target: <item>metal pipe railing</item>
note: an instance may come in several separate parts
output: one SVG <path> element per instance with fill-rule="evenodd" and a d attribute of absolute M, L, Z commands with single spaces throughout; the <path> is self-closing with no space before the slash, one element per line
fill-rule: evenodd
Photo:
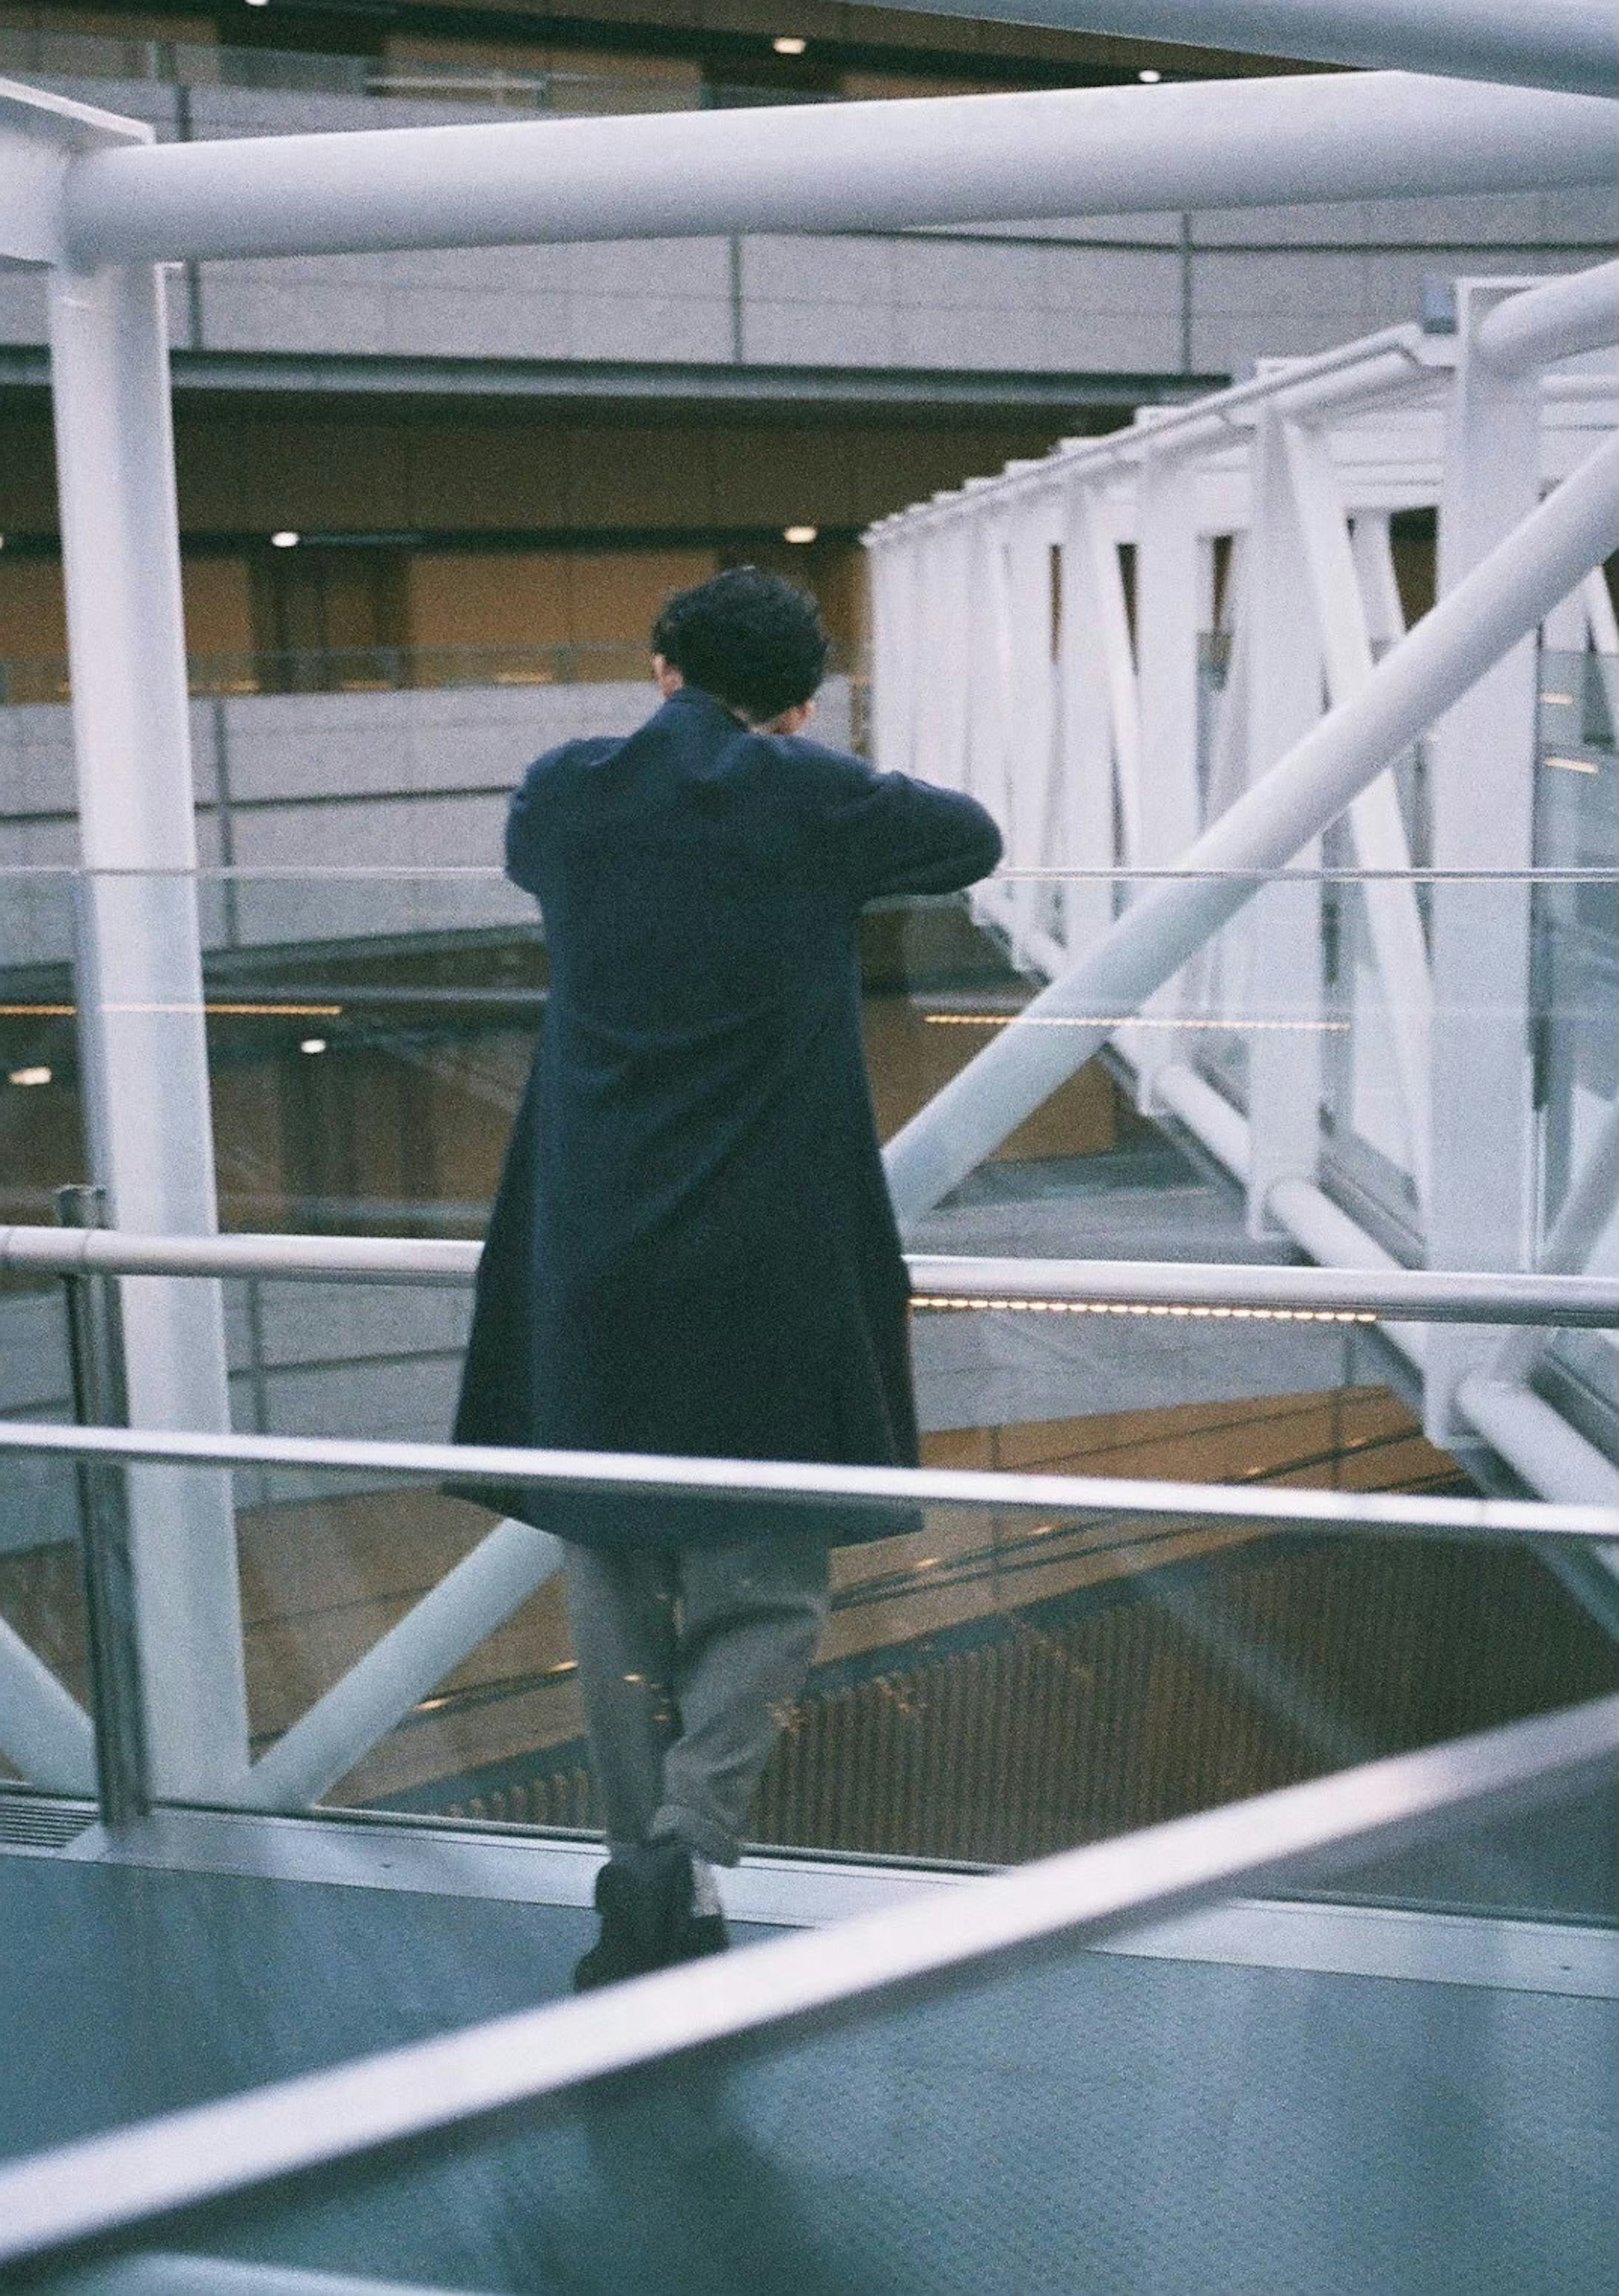
<path fill-rule="evenodd" d="M 1606 1328 L 1619 1323 L 1619 1281 L 1585 1275 L 1109 1260 L 1013 1259 L 912 1253 L 907 1261 L 918 1305 L 1068 1313 L 1135 1313 L 1192 1318 L 1452 1322 L 1556 1328 Z M 483 1246 L 477 1241 L 272 1234 L 142 1235 L 114 1230 L 72 1231 L 19 1225 L 0 1227 L 0 1268 L 66 1276 L 88 1274 L 418 1283 L 465 1288 L 475 1280 Z"/>
<path fill-rule="evenodd" d="M 1078 1948 L 1294 1869 L 1299 1858 L 1353 1845 L 1366 1856 L 1427 1837 L 1468 1811 L 1498 1811 L 1573 1785 L 1597 1787 L 1619 1741 L 1619 1701 L 1608 1698 L 1370 1764 L 1068 1852 L 894 1908 L 496 2020 L 67 2145 L 0 2169 L 0 2262 L 41 2261 L 74 2245 L 291 2175 L 362 2158 L 386 2145 L 440 2136 L 594 2081 L 734 2038 L 885 2001 L 924 1985 L 1060 1938 Z"/>
<path fill-rule="evenodd" d="M 1288 864 L 1611 553 L 1619 536 L 1619 439 L 1597 450 L 1384 656 L 1359 692 L 1297 741 L 1183 855 L 1187 879 L 1142 896 L 904 1127 L 884 1150 L 889 1184 L 902 1226 L 922 1216 L 1108 1040 L 1117 1028 L 1240 911 L 1262 873 Z M 1208 870 L 1253 870 L 1255 879 L 1215 880 Z"/>
<path fill-rule="evenodd" d="M 984 1510 L 1191 1518 L 1330 1532 L 1519 1539 L 1540 1537 L 1607 1541 L 1619 1538 L 1619 1506 L 1557 1506 L 1517 1500 L 1470 1499 L 988 1471 L 895 1468 L 366 1439 L 76 1427 L 0 1420 L 0 1454 L 152 1462 L 201 1467 L 249 1465 L 380 1474 L 412 1480 L 624 1495 L 701 1496 L 734 1504 L 766 1499 L 815 1508 Z"/>
<path fill-rule="evenodd" d="M 151 144 L 74 158 L 61 191 L 62 243 L 76 267 L 181 259 L 687 236 L 781 230 L 818 232 L 1522 189 L 1607 181 L 1612 172 L 1611 110 L 1599 100 L 1389 73 L 854 102 L 776 110 Z"/>
<path fill-rule="evenodd" d="M 1612 262 L 1558 278 L 1506 299 L 1485 315 L 1477 328 L 1476 347 L 1492 366 L 1505 372 L 1525 372 L 1547 362 L 1612 345 L 1619 322 L 1615 306 L 1619 296 L 1619 262 Z"/>

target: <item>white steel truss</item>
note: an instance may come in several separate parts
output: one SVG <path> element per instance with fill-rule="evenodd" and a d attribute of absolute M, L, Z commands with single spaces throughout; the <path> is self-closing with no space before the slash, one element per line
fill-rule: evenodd
<path fill-rule="evenodd" d="M 39 267 L 48 277 L 81 841 L 88 883 L 76 964 L 97 1163 L 119 1224 L 207 1238 L 215 1226 L 162 265 L 189 259 L 999 220 L 1605 183 L 1611 173 L 1613 106 L 1599 97 L 1390 72 L 600 120 L 155 144 L 151 127 L 24 86 L 0 86 L 0 259 Z M 880 646 L 902 684 L 882 704 L 882 754 L 969 780 L 989 775 L 1019 857 L 1092 832 L 1098 787 L 1060 770 L 1085 693 L 1070 615 L 1059 699 L 1039 644 L 1053 520 L 1092 521 L 1079 575 L 1102 592 L 1108 709 L 1083 737 L 1115 775 L 1136 859 L 1169 853 L 1187 823 L 1186 717 L 1168 734 L 1156 678 L 1145 709 L 1118 644 L 1117 540 L 1134 508 L 1131 483 L 1068 506 L 1041 501 L 1039 475 L 1027 501 L 987 488 L 984 518 L 926 563 L 891 548 L 879 575 Z M 165 1690 L 148 1715 L 154 1789 L 208 1801 L 239 1792 L 249 1762 L 234 1538 L 227 1480 L 148 1461 L 131 1472 L 131 1560 L 144 1673 Z M 147 1428 L 219 1429 L 227 1423 L 222 1307 L 214 1286 L 140 1277 L 121 1288 L 132 1418 Z M 1245 521 L 1187 522 L 1174 476 L 1199 437 L 1166 424 L 1155 545 L 1157 660 L 1189 658 L 1175 600 L 1208 584 L 1201 538 Z M 1118 929 L 1089 892 L 1051 894 L 1029 881 L 1011 892 L 1008 929 L 1031 963 L 1110 949 Z M 1604 554 L 1606 479 L 1583 482 L 1534 529 L 1547 612 Z M 1401 332 L 1309 370 L 1331 390 L 1432 385 L 1423 348 Z M 939 665 L 933 636 L 970 600 L 982 602 L 991 639 Z M 1394 685 L 1403 711 L 1457 698 L 1418 633 L 1417 678 Z M 1500 635 L 1489 559 L 1459 584 L 1460 616 Z M 1281 415 L 1315 420 L 1312 384 L 1297 375 L 1268 398 Z M 1180 746 L 1173 783 L 1144 770 L 1143 731 Z M 1575 348 L 1590 316 L 1577 300 L 1554 318 Z M 1343 714 L 1381 709 L 1381 667 Z M 1306 789 L 1343 761 L 1307 758 Z M 1182 1065 L 1169 1060 L 1157 1083 L 1167 1100 Z M 1173 964 L 1117 1009 L 1161 989 Z"/>
<path fill-rule="evenodd" d="M 1416 1242 L 1432 1267 L 1584 1267 L 1613 1205 L 1607 1131 L 1543 1239 L 1534 1210 L 1529 967 L 1537 624 L 1581 653 L 1592 644 L 1612 685 L 1613 610 L 1599 563 L 1619 541 L 1619 464 L 1612 373 L 1558 374 L 1553 362 L 1614 341 L 1616 266 L 1559 281 L 1461 283 L 1455 337 L 1397 327 L 1314 359 L 1264 363 L 1254 382 L 1010 470 L 882 522 L 867 536 L 876 595 L 936 599 L 895 649 L 879 618 L 873 661 L 878 764 L 900 764 L 978 795 L 1007 826 L 1009 867 L 973 898 L 1019 964 L 1051 984 L 890 1145 L 889 1174 L 903 1219 L 919 1218 L 1105 1041 L 1125 1055 L 1142 1101 L 1186 1122 L 1247 1185 L 1250 1223 L 1346 1265 L 1386 1263 L 1390 1252 L 1323 1193 L 1324 834 L 1336 830 L 1367 955 L 1343 1028 L 1359 1075 L 1379 1070 L 1381 1152 L 1404 1172 Z M 1524 1346 L 1456 1331 L 1420 1335 L 1430 1434 L 1451 1446 L 1490 1436 L 1535 1486 L 1569 1498 L 1611 1492 L 1612 1465 L 1563 1421 L 1539 1443 L 1501 1432 L 1553 1415 L 1525 1389 Z M 1406 632 L 1390 539 L 1395 512 L 1437 512 L 1439 605 Z M 1059 611 L 1028 604 L 1007 630 L 993 581 L 948 582 L 944 569 L 993 566 L 1018 546 L 1038 562 Z M 1198 759 L 1199 642 L 1222 647 L 1228 669 L 1204 757 Z M 1412 808 L 1397 785 L 1419 742 L 1431 796 L 1414 870 Z M 1231 1017 L 1247 1075 L 1217 1091 L 1206 1048 Z M 941 699 L 965 676 L 993 706 L 961 712 L 954 739 L 940 742 Z M 1226 566 L 1219 624 L 1213 611 L 1215 556 Z"/>

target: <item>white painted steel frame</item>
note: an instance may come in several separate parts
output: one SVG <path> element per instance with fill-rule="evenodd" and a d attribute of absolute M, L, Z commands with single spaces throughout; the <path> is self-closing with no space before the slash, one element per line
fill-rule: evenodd
<path fill-rule="evenodd" d="M 838 1502 L 1027 1513 L 1101 1513 L 1184 1523 L 1188 1519 L 1389 1536 L 1568 1538 L 1604 1552 L 1619 1536 L 1619 1509 L 1482 1501 L 981 1472 L 862 1468 L 291 1437 L 66 1427 L 0 1421 L 0 1456 L 157 1463 L 181 1471 L 241 1465 L 380 1474 L 433 1481 L 512 1483 L 652 1495 L 699 1492 L 736 1504 L 767 1496 L 815 1510 Z M 248 1808 L 301 1807 L 346 1770 L 556 1568 L 559 1542 L 510 1519 L 498 1524 L 451 1577 L 416 1604 L 222 1800 Z M 24 1710 L 41 1769 L 35 1782 L 76 1791 L 84 1718 L 61 1707 L 65 1693 L 48 1702 L 35 1698 Z M 15 1669 L 8 1687 L 26 1696 L 29 1682 Z"/>
<path fill-rule="evenodd" d="M 63 256 L 80 265 L 779 231 L 810 232 L 1548 187 L 1608 180 L 1613 166 L 1613 108 L 1598 98 L 1381 73 L 860 102 L 781 109 L 176 143 L 86 155 L 66 174 L 59 224 Z"/>
<path fill-rule="evenodd" d="M 969 545 L 976 522 L 1051 508 L 1066 611 L 1053 671 L 1061 695 L 1059 775 L 1068 786 L 1038 861 L 1054 880 L 1072 858 L 1141 864 L 1142 790 L 1162 806 L 1182 782 L 1185 661 L 1159 626 L 1165 454 L 1179 446 L 1183 517 L 1198 533 L 1241 536 L 1228 579 L 1225 629 L 1236 633 L 1201 805 L 1208 827 L 1179 847 L 1185 879 L 1222 867 L 1309 869 L 1319 857 L 1314 838 L 1345 807 L 1400 1088 L 1417 1208 L 1435 1266 L 1532 1267 L 1527 1027 L 1534 628 L 1549 615 L 1574 613 L 1602 644 L 1614 619 L 1597 564 L 1619 541 L 1611 447 L 1586 466 L 1608 504 L 1557 570 L 1530 566 L 1549 506 L 1537 503 L 1544 470 L 1561 474 L 1577 428 L 1601 427 L 1612 379 L 1543 384 L 1541 365 L 1615 340 L 1617 266 L 1547 282 L 1463 284 L 1459 347 L 1394 328 L 1316 361 L 1271 363 L 1252 383 L 973 485 L 878 525 L 867 537 L 871 557 Z M 914 1219 L 1110 1035 L 1147 1095 L 1189 1123 L 1247 1185 L 1252 1232 L 1310 1235 L 1352 1226 L 1320 1193 L 1321 931 L 1308 876 L 1264 885 L 1247 921 L 1214 884 L 1144 885 L 1116 922 L 1093 904 L 1071 939 L 1063 920 L 1086 898 L 1077 886 L 1043 947 L 1021 949 L 1052 982 L 1026 1011 L 1042 1037 L 1014 1021 L 889 1145 L 889 1171 L 902 1218 Z M 1210 1024 L 1231 1006 L 1296 1024 L 1250 1034 L 1246 1118 L 1163 1045 L 1167 1029 L 1053 1027 L 1064 1015 L 1129 1013 L 1184 965 L 1179 995 Z M 1392 509 L 1441 500 L 1441 592 L 1488 570 L 1497 605 L 1519 594 L 1492 657 L 1476 621 L 1442 611 L 1404 633 L 1387 529 Z M 1519 1430 L 1509 1462 L 1532 1480 L 1554 1464 L 1558 1496 L 1589 1497 L 1613 1488 L 1609 1463 L 1536 1397 L 1500 1406 L 1499 1371 L 1489 1383 L 1491 1425 Z M 1476 1394 L 1498 1341 L 1439 1331 L 1396 1337 L 1426 1369 L 1429 1434 L 1449 1447 L 1476 1442 L 1476 1423 L 1452 1414 L 1463 1382 Z M 1431 964 L 1399 801 L 1388 770 L 1437 715 Z M 1310 804 L 1299 770 L 1327 746 L 1345 766 L 1357 734 L 1426 655 L 1427 701 Z M 1018 942 L 1007 883 L 976 892 L 977 913 Z M 1125 619 L 1118 550 L 1137 546 L 1136 627 Z M 983 795 L 970 746 L 956 779 Z M 1450 435 L 1443 477 L 1436 453 L 1442 412 Z M 1451 678 L 1435 677 L 1448 622 Z M 1358 1236 L 1360 1265 L 1389 1257 Z"/>
<path fill-rule="evenodd" d="M 1393 1339 L 1412 1325 L 1451 1321 L 1522 1331 L 1530 1348 L 1551 1328 L 1609 1328 L 1619 1321 L 1619 1283 L 1579 1274 L 1428 1275 L 1390 1266 L 1380 1270 L 1182 1263 L 1056 1261 L 911 1255 L 909 1267 L 916 1292 L 955 1306 L 1212 1319 L 1326 1318 L 1383 1323 Z M 500 1523 L 228 1788 L 237 1805 L 266 1809 L 299 1808 L 315 1800 L 552 1574 L 562 1559 L 560 1542 L 519 1521 Z M 274 1235 L 145 1236 L 118 1231 L 0 1226 L 0 1268 L 44 1275 L 189 1277 L 212 1285 L 224 1278 L 407 1283 L 467 1288 L 474 1282 L 482 1245 L 460 1241 Z M 61 1792 L 91 1791 L 94 1780 L 90 1719 L 14 1633 L 0 1620 L 1 1742 L 31 1781 Z M 1583 1236 L 1587 1207 L 1600 1201 L 1604 1166 L 1599 1153 L 1569 1199 L 1567 1234 Z M 1571 1241 L 1558 1255 L 1577 1261 L 1581 1251 Z M 1495 1382 L 1517 1374 L 1498 1365 Z M 1185 1114 L 1182 1091 L 1170 1103 Z"/>
<path fill-rule="evenodd" d="M 1380 663 L 1353 698 L 1321 720 L 1184 853 L 1180 880 L 1157 879 L 1082 961 L 1051 984 L 888 1144 L 889 1180 L 903 1221 L 928 1210 L 1112 1035 L 1116 1023 L 1083 1017 L 1131 1013 L 1237 913 L 1265 873 L 1283 868 L 1402 752 L 1619 544 L 1619 442 L 1607 441 L 1457 586 Z M 1071 1030 L 1028 1025 L 1059 1018 L 1075 1022 Z"/>
<path fill-rule="evenodd" d="M 1340 1267 L 1005 1258 L 911 1253 L 906 1260 L 914 1292 L 981 1302 L 1092 1304 L 1100 1309 L 1291 1316 L 1322 1316 L 1555 1328 L 1607 1328 L 1619 1321 L 1619 1280 L 1587 1275 L 1573 1265 L 1530 1273 L 1415 1270 L 1393 1264 L 1374 1274 Z M 27 1226 L 0 1226 L 0 1268 L 55 1275 L 86 1273 L 410 1283 L 463 1287 L 474 1283 L 483 1246 L 475 1241 L 282 1234 L 147 1235 L 119 1230 L 63 1230 Z M 1592 1193 L 1591 1174 L 1581 1184 L 1580 1203 Z"/>
<path fill-rule="evenodd" d="M 87 889 L 79 996 L 96 1134 L 119 1218 L 208 1234 L 213 1216 L 168 377 L 159 260 L 199 257 L 992 218 L 1602 180 L 1608 166 L 1609 107 L 1592 102 L 1394 76 L 1153 91 L 1108 90 L 683 119 L 439 129 L 157 146 L 143 127 L 24 89 L 0 90 L 0 166 L 10 191 L 4 252 L 50 266 L 54 378 Z M 194 1476 L 186 1495 L 143 1467 L 134 1479 L 137 1590 L 151 1678 L 165 1681 L 165 1711 L 151 1716 L 160 1787 L 192 1793 L 229 1789 L 246 1764 L 245 1708 L 227 1491 Z M 999 795 L 1020 857 L 1071 814 L 1055 769 L 1056 693 L 1029 610 L 1044 588 L 1045 524 L 995 500 L 981 555 L 993 637 L 969 682 L 968 715 L 1000 749 Z M 1148 554 L 1147 656 L 1177 667 L 1148 706 L 1182 767 L 1150 791 L 1127 758 L 1118 787 L 1147 860 L 1185 825 L 1187 525 L 1174 488 L 1163 485 Z M 125 1284 L 138 1416 L 222 1424 L 225 1410 L 220 1303 L 208 1286 Z M 920 666 L 928 580 L 914 550 L 878 583 L 885 651 Z M 1062 949 L 1048 928 L 1075 904 L 1040 902 L 1026 884 L 1010 890 L 1016 947 L 1035 961 Z M 1404 381 L 1422 356 L 1407 333 L 1359 354 L 1361 390 Z M 1275 404 L 1296 417 L 1318 412 L 1320 390 L 1299 376 Z M 1547 322 L 1571 341 L 1592 324 L 1588 298 Z M 973 595 L 970 556 L 944 587 L 966 609 Z M 880 718 L 882 743 L 904 743 L 917 718 Z M 1115 742 L 1128 752 L 1128 701 L 1117 678 Z M 1166 423 L 1154 439 L 1183 452 L 1196 432 Z M 1314 362 L 1338 399 L 1358 381 Z M 1042 777 L 1026 792 L 1015 769 L 1031 753 Z M 170 1007 L 162 1017 L 113 1011 L 117 1002 Z"/>
<path fill-rule="evenodd" d="M 1602 1542 L 1619 1537 L 1619 1506 L 1548 1505 L 1534 1501 L 1442 1497 L 981 1471 L 892 1468 L 358 1439 L 70 1426 L 0 1420 L 0 1455 L 358 1472 L 431 1481 L 511 1482 L 568 1491 L 704 1496 L 739 1505 L 764 1497 L 814 1509 L 849 1504 L 1029 1513 L 1051 1510 L 1228 1521 L 1358 1534 L 1384 1533 L 1402 1538 L 1551 1538 Z"/>
<path fill-rule="evenodd" d="M 567 2095 L 585 2083 L 749 2033 L 768 2033 L 831 2010 L 903 1997 L 905 1988 L 1060 1939 L 1078 1947 L 1203 1904 L 1327 1849 L 1389 1849 L 1431 1835 L 1468 1813 L 1506 1810 L 1604 1775 L 1619 1739 L 1619 1700 L 1604 1700 L 1362 1767 L 1075 1850 L 862 1918 L 673 1970 L 60 2148 L 0 2169 L 0 2262 L 41 2261 L 71 2245 L 305 2171 L 470 2124 L 497 2111 Z"/>

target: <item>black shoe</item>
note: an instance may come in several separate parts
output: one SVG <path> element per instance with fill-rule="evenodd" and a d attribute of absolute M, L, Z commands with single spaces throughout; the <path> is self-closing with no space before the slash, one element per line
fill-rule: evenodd
<path fill-rule="evenodd" d="M 696 1955 L 722 1949 L 718 1945 L 688 1943 L 691 1931 L 709 1927 L 717 1917 L 692 1916 L 693 1878 L 691 1854 L 678 1840 L 667 1838 L 633 1847 L 612 1857 L 598 1873 L 593 1898 L 602 1923 L 599 1942 L 576 1965 L 573 1980 L 575 1991 L 592 1989 L 656 1970 Z"/>

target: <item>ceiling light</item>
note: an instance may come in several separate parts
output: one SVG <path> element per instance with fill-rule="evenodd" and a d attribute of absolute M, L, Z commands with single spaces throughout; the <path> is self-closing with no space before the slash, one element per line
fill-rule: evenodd
<path fill-rule="evenodd" d="M 317 1037 L 312 1037 L 300 1040 L 298 1046 L 299 1052 L 304 1054 L 312 1055 L 324 1053 L 328 1048 L 328 1039 Z"/>
<path fill-rule="evenodd" d="M 1159 83 L 1163 76 L 1157 69 L 1147 68 L 1138 71 L 1138 78 L 1142 83 L 1151 85 Z"/>
<path fill-rule="evenodd" d="M 301 538 L 298 531 L 290 529 L 282 529 L 272 534 L 270 540 L 272 546 L 281 549 L 291 548 L 298 545 Z M 263 4 L 263 0 L 258 0 L 258 4 Z"/>
<path fill-rule="evenodd" d="M 783 539 L 790 545 L 807 545 L 814 542 L 818 536 L 818 528 L 812 524 L 793 524 L 783 529 Z"/>
<path fill-rule="evenodd" d="M 781 36 L 773 40 L 773 48 L 776 53 L 785 56 L 800 56 L 805 53 L 807 43 L 805 38 L 798 36 Z"/>
<path fill-rule="evenodd" d="M 12 1085 L 19 1086 L 31 1086 L 47 1085 L 52 1081 L 53 1070 L 47 1066 L 27 1066 L 10 1070 L 8 1079 Z"/>
<path fill-rule="evenodd" d="M 246 4 L 254 7 L 263 7 L 268 4 L 268 0 L 246 0 Z"/>

